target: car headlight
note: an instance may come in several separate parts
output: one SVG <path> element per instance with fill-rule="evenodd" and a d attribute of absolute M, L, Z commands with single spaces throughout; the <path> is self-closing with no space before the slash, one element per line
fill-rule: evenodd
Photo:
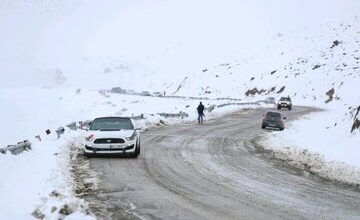
<path fill-rule="evenodd" d="M 87 141 L 91 141 L 94 140 L 94 135 L 92 134 L 88 135 L 90 136 L 85 137 L 86 142 Z"/>
<path fill-rule="evenodd" d="M 131 137 L 128 137 L 124 138 L 128 141 L 130 141 L 135 140 L 136 136 L 137 136 L 135 131 Z"/>

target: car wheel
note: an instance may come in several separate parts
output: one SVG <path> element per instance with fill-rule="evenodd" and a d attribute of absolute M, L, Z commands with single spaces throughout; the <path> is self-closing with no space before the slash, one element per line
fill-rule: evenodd
<path fill-rule="evenodd" d="M 288 109 L 291 110 L 292 110 L 292 109 L 291 105 Z"/>
<path fill-rule="evenodd" d="M 84 154 L 87 158 L 91 158 L 95 156 L 94 155 L 90 153 L 84 153 Z"/>
<path fill-rule="evenodd" d="M 141 151 L 140 145 L 140 141 L 139 141 L 136 151 L 137 155 L 140 155 L 140 149 Z"/>
<path fill-rule="evenodd" d="M 279 110 L 282 108 L 279 106 L 276 108 Z"/>
<path fill-rule="evenodd" d="M 137 158 L 139 154 L 138 151 L 138 144 L 136 144 L 136 146 L 134 147 L 136 147 L 135 151 L 131 154 L 128 156 L 131 158 Z"/>
<path fill-rule="evenodd" d="M 136 148 L 134 152 L 131 156 L 133 158 L 137 158 L 140 153 L 140 140 L 137 145 L 136 143 Z"/>
<path fill-rule="evenodd" d="M 137 158 L 138 156 L 137 149 L 136 149 L 133 154 L 130 155 L 131 158 Z"/>
<path fill-rule="evenodd" d="M 280 131 L 283 131 L 285 129 L 283 128 L 279 128 Z"/>
<path fill-rule="evenodd" d="M 266 126 L 264 124 L 260 127 L 263 129 L 265 129 Z"/>

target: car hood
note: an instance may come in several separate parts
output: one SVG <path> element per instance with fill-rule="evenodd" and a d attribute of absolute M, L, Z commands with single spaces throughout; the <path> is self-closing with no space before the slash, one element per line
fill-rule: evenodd
<path fill-rule="evenodd" d="M 91 131 L 90 129 L 89 134 L 90 135 L 94 135 L 94 138 L 112 138 L 127 137 L 131 137 L 135 131 L 136 130 L 129 130 L 111 131 L 101 131 L 97 130 Z"/>

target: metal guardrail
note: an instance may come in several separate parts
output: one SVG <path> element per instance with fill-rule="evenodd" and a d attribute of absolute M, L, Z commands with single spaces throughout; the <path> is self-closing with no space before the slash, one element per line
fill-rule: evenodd
<path fill-rule="evenodd" d="M 65 128 L 64 127 L 60 127 L 56 130 L 55 131 L 57 135 L 59 139 L 62 134 L 64 134 L 65 130 Z"/>
<path fill-rule="evenodd" d="M 252 102 L 248 102 L 238 103 L 240 102 L 234 103 L 226 103 L 218 105 L 215 107 L 219 108 L 232 105 L 257 105 L 257 106 L 261 104 L 261 103 L 268 104 L 275 104 L 274 102 L 265 100 L 258 100 L 260 101 Z"/>
<path fill-rule="evenodd" d="M 144 114 L 141 114 L 141 115 L 128 117 L 134 120 L 140 120 L 145 119 Z"/>
<path fill-rule="evenodd" d="M 187 113 L 183 112 L 178 112 L 180 113 L 158 113 L 158 115 L 159 115 L 166 118 L 185 118 L 189 116 Z"/>
<path fill-rule="evenodd" d="M 144 94 L 140 92 L 128 92 L 128 90 L 124 89 L 118 90 L 114 90 L 110 89 L 112 90 L 100 90 L 103 92 L 107 92 L 115 94 L 135 95 L 140 96 L 157 97 L 160 98 L 172 98 L 181 99 L 200 100 L 218 100 L 237 101 L 241 101 L 242 99 L 228 97 L 218 98 L 200 97 L 188 96 L 170 95 L 163 95 L 163 93 L 157 92 L 156 94 L 156 92 L 152 94 L 151 93 L 147 94 Z"/>
<path fill-rule="evenodd" d="M 10 145 L 4 148 L 0 148 L 0 153 L 6 154 L 9 150 L 14 156 L 23 152 L 31 149 L 31 144 L 28 140 L 24 140 L 26 141 L 19 142 L 15 145 Z M 215 108 L 219 108 L 231 105 L 260 105 L 261 103 L 270 104 L 275 104 L 274 99 L 268 100 L 261 100 L 254 102 L 242 102 L 244 103 L 238 102 L 226 103 L 218 105 L 211 105 L 205 109 L 209 112 L 212 112 Z M 92 120 L 87 120 L 85 121 L 81 121 L 78 123 L 74 121 L 65 126 L 71 130 L 83 129 L 86 130 L 90 127 Z M 167 118 L 187 118 L 189 115 L 185 112 L 180 112 L 178 113 L 157 113 L 159 116 Z M 58 139 L 65 131 L 65 127 L 60 127 L 54 131 L 57 133 Z M 203 98 L 190 97 L 172 96 L 161 96 L 168 98 L 177 98 L 200 99 L 205 99 Z M 136 120 L 142 120 L 146 118 L 143 114 L 135 116 L 130 116 L 131 119 Z M 42 141 L 40 135 L 38 135 L 35 137 L 38 141 Z M 230 100 L 227 98 L 219 98 L 215 100 Z M 46 133 L 48 135 L 52 132 L 47 128 Z M 231 99 L 234 101 L 240 101 L 240 99 Z M 207 99 L 209 98 L 204 98 Z"/>
<path fill-rule="evenodd" d="M 211 112 L 215 109 L 216 105 L 211 105 L 205 109 L 209 112 Z"/>
<path fill-rule="evenodd" d="M 77 130 L 78 128 L 77 124 L 75 123 L 77 122 L 72 122 L 67 125 L 65 126 L 71 129 L 72 130 Z"/>
<path fill-rule="evenodd" d="M 90 128 L 92 121 L 93 120 L 86 120 L 84 121 L 79 121 L 79 125 L 78 128 L 84 130 L 88 130 Z"/>
<path fill-rule="evenodd" d="M 8 150 L 11 154 L 15 155 L 19 154 L 23 152 L 31 149 L 31 143 L 27 140 L 20 142 L 15 145 L 10 145 L 5 148 L 0 148 L 0 153 L 6 154 Z"/>

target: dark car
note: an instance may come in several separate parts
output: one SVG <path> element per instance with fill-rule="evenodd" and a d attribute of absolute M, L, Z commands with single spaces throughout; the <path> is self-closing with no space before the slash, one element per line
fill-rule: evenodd
<path fill-rule="evenodd" d="M 269 128 L 273 128 L 281 130 L 281 131 L 285 129 L 284 128 L 283 118 L 281 114 L 282 113 L 276 112 L 267 112 L 265 115 L 265 117 L 262 122 L 262 129 Z"/>
<path fill-rule="evenodd" d="M 146 96 L 151 96 L 150 92 L 146 91 L 142 91 L 141 94 L 141 95 Z"/>
<path fill-rule="evenodd" d="M 292 102 L 290 97 L 281 97 L 278 103 L 277 107 L 279 110 L 283 108 L 287 108 L 288 110 L 292 110 Z"/>

